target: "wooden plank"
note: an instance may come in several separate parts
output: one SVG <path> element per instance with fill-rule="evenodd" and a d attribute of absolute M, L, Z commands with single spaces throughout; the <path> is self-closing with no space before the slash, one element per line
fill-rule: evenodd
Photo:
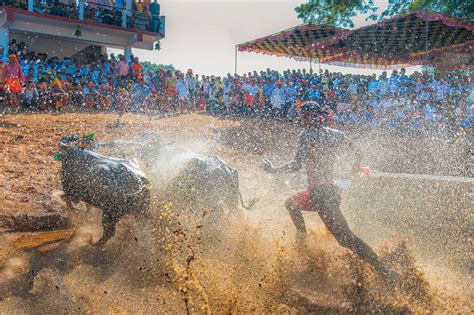
<path fill-rule="evenodd" d="M 13 233 L 5 233 L 5 237 L 15 248 L 23 250 L 29 250 L 52 244 L 57 243 L 69 239 L 73 234 L 72 228 L 67 230 L 61 230 L 49 231 L 35 232 Z"/>

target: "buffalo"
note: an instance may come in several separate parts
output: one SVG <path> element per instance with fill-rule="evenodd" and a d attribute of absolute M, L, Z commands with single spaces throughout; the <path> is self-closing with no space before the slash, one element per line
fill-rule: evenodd
<path fill-rule="evenodd" d="M 162 136 L 155 132 L 146 132 L 132 141 L 118 141 L 102 144 L 101 148 L 110 148 L 113 155 L 139 160 L 144 166 L 154 187 L 158 187 L 155 192 L 158 202 L 171 201 L 182 210 L 194 211 L 198 209 L 205 209 L 215 217 L 220 216 L 225 212 L 239 212 L 241 208 L 250 210 L 258 199 L 251 200 L 247 206 L 242 197 L 239 187 L 239 179 L 238 172 L 217 156 L 202 155 L 180 146 L 170 143 L 165 143 Z"/>
<path fill-rule="evenodd" d="M 150 203 L 150 188 L 149 181 L 138 165 L 129 160 L 106 157 L 90 149 L 81 147 L 81 138 L 74 134 L 72 134 L 60 139 L 58 155 L 62 165 L 60 177 L 64 193 L 64 198 L 69 206 L 73 206 L 71 202 L 77 203 L 81 201 L 85 202 L 87 207 L 93 206 L 102 210 L 103 237 L 95 245 L 102 246 L 115 234 L 115 227 L 120 218 L 126 214 L 145 215 L 148 211 Z"/>

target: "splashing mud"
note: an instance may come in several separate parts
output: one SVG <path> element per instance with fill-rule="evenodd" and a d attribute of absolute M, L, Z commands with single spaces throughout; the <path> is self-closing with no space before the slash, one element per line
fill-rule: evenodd
<path fill-rule="evenodd" d="M 189 146 L 200 153 L 218 152 L 232 165 L 239 169 L 243 193 L 250 196 L 254 194 L 261 198 L 255 209 L 242 215 L 227 215 L 211 224 L 206 224 L 208 209 L 197 208 L 192 211 L 183 211 L 175 202 L 164 202 L 156 190 L 148 217 L 144 219 L 125 217 L 117 224 L 117 234 L 101 250 L 92 245 L 101 237 L 100 211 L 94 208 L 89 213 L 83 204 L 75 205 L 75 211 L 69 210 L 69 219 L 74 232 L 63 241 L 46 250 L 20 250 L 6 233 L 0 240 L 0 309 L 1 313 L 140 313 L 319 313 L 330 314 L 353 313 L 419 313 L 470 313 L 473 308 L 472 278 L 461 270 L 459 278 L 455 270 L 443 265 L 447 282 L 423 271 L 429 271 L 429 265 L 419 263 L 417 254 L 405 238 L 393 239 L 378 228 L 368 236 L 371 243 L 384 244 L 380 251 L 383 262 L 401 272 L 401 279 L 397 285 L 387 282 L 376 275 L 369 266 L 338 245 L 316 216 L 307 215 L 310 232 L 307 246 L 301 249 L 294 245 L 294 230 L 282 204 L 293 191 L 292 185 L 299 183 L 300 177 L 274 180 L 256 168 L 260 152 L 218 145 L 216 139 L 226 137 L 224 142 L 229 140 L 230 133 L 222 127 L 235 128 L 236 122 L 225 123 L 206 116 L 190 115 L 172 119 L 138 124 L 142 119 L 131 116 L 129 120 L 134 135 L 152 129 L 161 131 L 169 138 Z M 110 139 L 124 139 L 123 131 L 117 130 L 116 134 L 103 134 Z M 97 122 L 75 117 L 85 125 L 91 125 Z M 59 189 L 58 183 L 54 182 L 48 193 Z M 61 203 L 58 193 L 53 193 L 54 202 Z M 351 224 L 358 223 L 356 214 L 352 213 Z M 99 123 L 99 128 L 114 117 Z M 189 127 L 183 134 L 179 134 L 188 123 Z M 157 178 L 151 178 L 156 181 L 154 190 L 159 188 Z M 18 122 L 28 125 L 22 118 Z M 358 228 L 364 230 L 363 222 Z"/>

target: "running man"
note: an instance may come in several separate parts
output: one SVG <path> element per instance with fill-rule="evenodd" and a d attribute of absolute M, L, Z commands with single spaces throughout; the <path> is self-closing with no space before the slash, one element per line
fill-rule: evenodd
<path fill-rule="evenodd" d="M 340 209 L 341 198 L 334 177 L 334 168 L 337 153 L 340 148 L 347 148 L 353 151 L 357 157 L 352 169 L 353 174 L 360 172 L 360 165 L 362 158 L 360 151 L 355 146 L 342 132 L 324 127 L 331 122 L 332 116 L 329 112 L 320 108 L 315 102 L 306 102 L 301 109 L 301 117 L 304 128 L 298 136 L 298 147 L 293 160 L 286 164 L 275 168 L 269 160 L 263 160 L 262 167 L 266 172 L 275 173 L 295 172 L 305 166 L 307 175 L 308 187 L 306 191 L 297 194 L 286 201 L 285 205 L 297 230 L 297 240 L 300 245 L 305 242 L 307 233 L 302 211 L 315 211 L 319 214 L 321 219 L 340 245 L 349 249 L 372 266 L 380 275 L 387 276 L 394 273 L 385 267 L 375 252 L 362 240 L 351 231 L 345 218 Z"/>

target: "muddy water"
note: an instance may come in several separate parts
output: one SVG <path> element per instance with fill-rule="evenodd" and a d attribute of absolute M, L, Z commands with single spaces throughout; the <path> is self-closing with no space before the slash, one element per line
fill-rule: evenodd
<path fill-rule="evenodd" d="M 217 120 L 204 116 L 192 115 L 152 121 L 136 116 L 125 117 L 129 130 L 109 130 L 105 127 L 114 117 L 90 117 L 86 115 L 39 116 L 48 121 L 70 122 L 70 127 L 59 126 L 56 137 L 67 132 L 94 128 L 102 139 L 128 138 L 145 130 L 159 130 L 168 138 L 201 153 L 217 153 L 239 170 L 243 194 L 248 198 L 256 196 L 261 199 L 254 210 L 243 217 L 230 217 L 211 228 L 202 228 L 206 209 L 196 209 L 196 214 L 181 213 L 178 206 L 154 201 L 148 220 L 143 221 L 130 217 L 125 218 L 118 224 L 116 236 L 101 251 L 90 244 L 100 238 L 99 212 L 96 208 L 89 214 L 80 203 L 69 215 L 73 228 L 72 235 L 64 235 L 65 240 L 46 250 L 41 251 L 20 246 L 8 234 L 0 240 L 0 312 L 5 313 L 118 313 L 122 314 L 149 313 L 349 313 L 469 313 L 473 308 L 472 282 L 468 271 L 440 264 L 432 265 L 425 261 L 420 266 L 418 250 L 403 238 L 394 237 L 380 228 L 366 235 L 387 264 L 400 271 L 402 275 L 399 286 L 384 283 L 369 267 L 338 245 L 314 214 L 306 215 L 310 232 L 308 247 L 301 251 L 294 247 L 294 230 L 283 206 L 284 200 L 303 185 L 301 175 L 275 177 L 261 172 L 256 166 L 262 154 L 282 161 L 290 151 L 284 145 L 296 131 L 289 129 L 286 137 L 263 129 L 260 134 L 271 139 L 267 144 L 246 134 L 234 135 L 245 139 L 245 143 L 229 142 L 228 130 L 235 132 L 239 122 Z M 37 117 L 12 116 L 7 119 L 30 128 L 30 145 L 34 147 L 36 138 L 45 143 Z M 60 188 L 56 178 L 41 193 L 51 199 Z M 352 215 L 359 231 L 365 230 L 358 217 L 370 222 L 370 214 Z M 47 186 L 41 179 L 41 166 L 34 173 L 34 165 L 29 165 L 33 179 Z M 279 150 L 268 150 L 269 146 L 279 147 Z M 444 278 L 439 277 L 439 270 L 443 271 Z"/>

